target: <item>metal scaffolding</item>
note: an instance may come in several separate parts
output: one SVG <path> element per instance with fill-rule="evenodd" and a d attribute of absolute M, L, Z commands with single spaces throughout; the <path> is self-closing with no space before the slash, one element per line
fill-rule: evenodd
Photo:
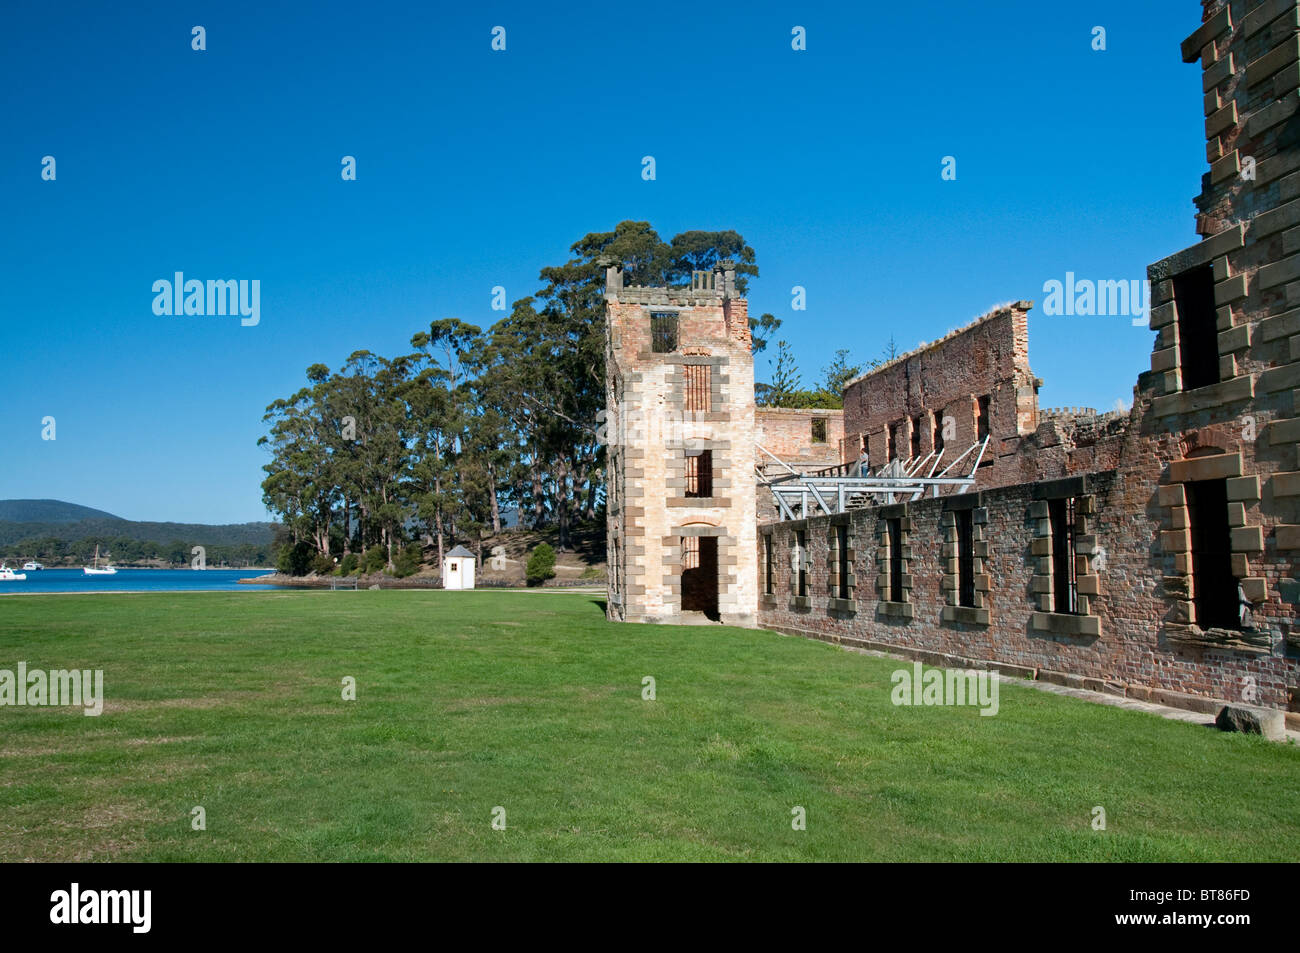
<path fill-rule="evenodd" d="M 936 474 L 945 451 L 932 451 L 922 458 L 906 461 L 894 460 L 875 473 L 860 474 L 861 464 L 854 462 L 805 473 L 800 472 L 759 444 L 758 448 L 789 473 L 772 478 L 757 469 L 758 482 L 771 491 L 783 520 L 796 520 L 815 515 L 814 508 L 818 508 L 825 514 L 838 514 L 849 510 L 919 499 L 929 490 L 936 498 L 945 487 L 956 493 L 966 492 L 973 484 L 989 440 L 987 436 L 983 441 L 971 445 Z M 951 475 L 956 467 L 969 457 L 972 461 L 967 474 Z"/>

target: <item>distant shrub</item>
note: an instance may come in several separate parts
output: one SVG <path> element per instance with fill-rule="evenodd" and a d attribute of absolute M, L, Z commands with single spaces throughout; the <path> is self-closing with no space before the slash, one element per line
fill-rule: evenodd
<path fill-rule="evenodd" d="M 340 565 L 340 570 L 342 575 L 347 576 L 354 574 L 357 570 L 359 561 L 358 556 L 354 553 L 349 553 L 342 558 Z"/>
<path fill-rule="evenodd" d="M 310 568 L 315 552 L 314 548 L 306 541 L 282 546 L 277 557 L 276 567 L 278 571 L 286 575 L 299 576 L 306 575 Z"/>
<path fill-rule="evenodd" d="M 418 543 L 412 543 L 401 550 L 395 562 L 395 575 L 399 578 L 405 578 L 418 572 L 421 567 L 423 559 L 422 546 Z"/>
<path fill-rule="evenodd" d="M 330 574 L 334 571 L 335 567 L 333 560 L 329 555 L 318 554 L 313 557 L 310 566 L 311 570 L 319 575 L 325 575 Z"/>
<path fill-rule="evenodd" d="M 362 571 L 368 574 L 382 571 L 387 564 L 388 558 L 386 547 L 375 545 L 366 550 L 362 562 Z"/>
<path fill-rule="evenodd" d="M 556 575 L 554 570 L 555 562 L 555 552 L 549 544 L 541 543 L 533 550 L 526 565 L 525 573 L 528 585 L 533 586 L 541 585 L 545 580 L 552 578 Z"/>

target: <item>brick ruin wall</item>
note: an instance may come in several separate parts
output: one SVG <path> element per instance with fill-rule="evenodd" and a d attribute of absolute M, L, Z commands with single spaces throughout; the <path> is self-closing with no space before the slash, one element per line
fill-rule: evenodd
<path fill-rule="evenodd" d="M 760 621 L 765 627 L 905 651 L 955 664 L 989 665 L 1146 698 L 1205 705 L 1215 700 L 1249 701 L 1289 711 L 1288 722 L 1299 725 L 1300 645 L 1296 623 L 1296 556 L 1300 546 L 1300 149 L 1300 5 L 1294 0 L 1207 0 L 1201 25 L 1181 44 L 1184 61 L 1202 63 L 1208 169 L 1197 201 L 1200 242 L 1150 266 L 1152 331 L 1157 332 L 1149 370 L 1139 376 L 1129 414 L 1038 416 L 1030 399 L 1027 352 L 1020 352 L 1017 305 L 849 385 L 845 405 L 845 435 L 867 432 L 873 467 L 883 457 L 886 426 L 937 409 L 954 415 L 960 445 L 973 433 L 970 395 L 990 394 L 993 465 L 980 471 L 977 492 L 761 527 L 760 574 L 769 537 L 774 551 L 775 592 L 760 597 Z M 1255 617 L 1250 633 L 1197 624 L 1187 486 L 1197 480 L 1225 481 L 1231 570 Z M 1067 494 L 1078 500 L 1079 614 L 1052 612 L 1051 539 L 1045 538 L 1049 500 Z M 954 526 L 965 509 L 974 528 L 974 606 L 956 604 Z M 904 588 L 900 602 L 888 598 L 888 540 L 881 532 L 889 518 L 901 521 Z M 807 596 L 796 595 L 789 556 L 797 531 L 807 535 Z M 834 543 L 840 522 L 848 524 L 851 587 L 840 592 Z M 1207 308 L 1212 324 L 1208 338 L 1191 317 Z M 1212 380 L 1194 380 L 1192 366 L 1208 359 Z M 1200 296 L 1187 276 L 1205 274 Z"/>
<path fill-rule="evenodd" d="M 792 466 L 827 467 L 835 465 L 840 459 L 840 448 L 844 435 L 844 412 L 838 409 L 796 409 L 763 407 L 756 410 L 757 443 Z M 814 440 L 813 420 L 825 420 L 826 436 L 819 442 Z M 756 457 L 757 463 L 764 465 L 772 463 L 771 459 L 760 451 Z"/>
<path fill-rule="evenodd" d="M 1033 303 L 1022 301 L 994 311 L 938 341 L 903 355 L 847 384 L 844 394 L 844 463 L 858 460 L 864 437 L 873 471 L 894 457 L 905 462 L 925 456 L 936 450 L 936 438 L 942 441 L 942 468 L 978 440 L 980 398 L 987 398 L 990 439 L 979 472 L 979 486 L 1012 482 L 1012 475 L 1002 475 L 1006 465 L 1013 466 L 1019 438 L 1037 427 L 1037 381 L 1029 370 L 1027 313 Z"/>
<path fill-rule="evenodd" d="M 800 409 L 764 407 L 756 410 L 756 439 L 755 468 L 769 478 L 786 473 L 791 469 L 804 473 L 836 466 L 840 462 L 841 448 L 844 441 L 843 411 L 838 409 Z M 776 519 L 779 512 L 769 492 L 760 489 L 757 499 L 758 517 L 761 523 Z M 825 433 L 824 440 L 814 441 L 813 420 L 824 421 Z M 780 458 L 780 463 L 773 459 L 773 455 Z"/>

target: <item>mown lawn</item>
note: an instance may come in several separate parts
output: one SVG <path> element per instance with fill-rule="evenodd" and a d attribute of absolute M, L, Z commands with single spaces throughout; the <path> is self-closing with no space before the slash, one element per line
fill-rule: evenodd
<path fill-rule="evenodd" d="M 0 597 L 0 668 L 103 668 L 107 706 L 98 719 L 70 709 L 0 708 L 0 860 L 955 860 L 1290 861 L 1300 840 L 1300 749 L 1005 685 L 996 717 L 980 717 L 976 708 L 894 707 L 889 674 L 902 664 L 772 633 L 722 628 L 623 626 L 606 623 L 594 596 L 550 593 L 276 592 Z M 356 678 L 357 701 L 341 700 L 343 676 Z M 191 808 L 205 808 L 207 830 L 191 830 Z M 642 700 L 642 677 L 656 678 L 657 700 Z M 1092 830 L 1093 806 L 1105 807 L 1107 830 Z M 807 830 L 792 830 L 793 807 L 806 809 Z M 505 807 L 506 830 L 492 829 L 492 811 Z"/>

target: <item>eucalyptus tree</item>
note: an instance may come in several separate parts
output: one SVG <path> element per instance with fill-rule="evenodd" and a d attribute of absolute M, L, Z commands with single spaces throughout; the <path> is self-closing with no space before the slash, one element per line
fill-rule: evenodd
<path fill-rule="evenodd" d="M 418 516 L 435 542 L 439 567 L 444 557 L 449 516 L 454 520 L 460 509 L 456 470 L 464 450 L 467 432 L 472 419 L 472 388 L 466 361 L 481 347 L 482 329 L 452 318 L 432 322 L 428 331 L 415 334 L 410 341 L 416 352 L 403 360 L 410 373 L 401 393 L 409 409 L 413 435 L 410 466 L 410 496 Z"/>

